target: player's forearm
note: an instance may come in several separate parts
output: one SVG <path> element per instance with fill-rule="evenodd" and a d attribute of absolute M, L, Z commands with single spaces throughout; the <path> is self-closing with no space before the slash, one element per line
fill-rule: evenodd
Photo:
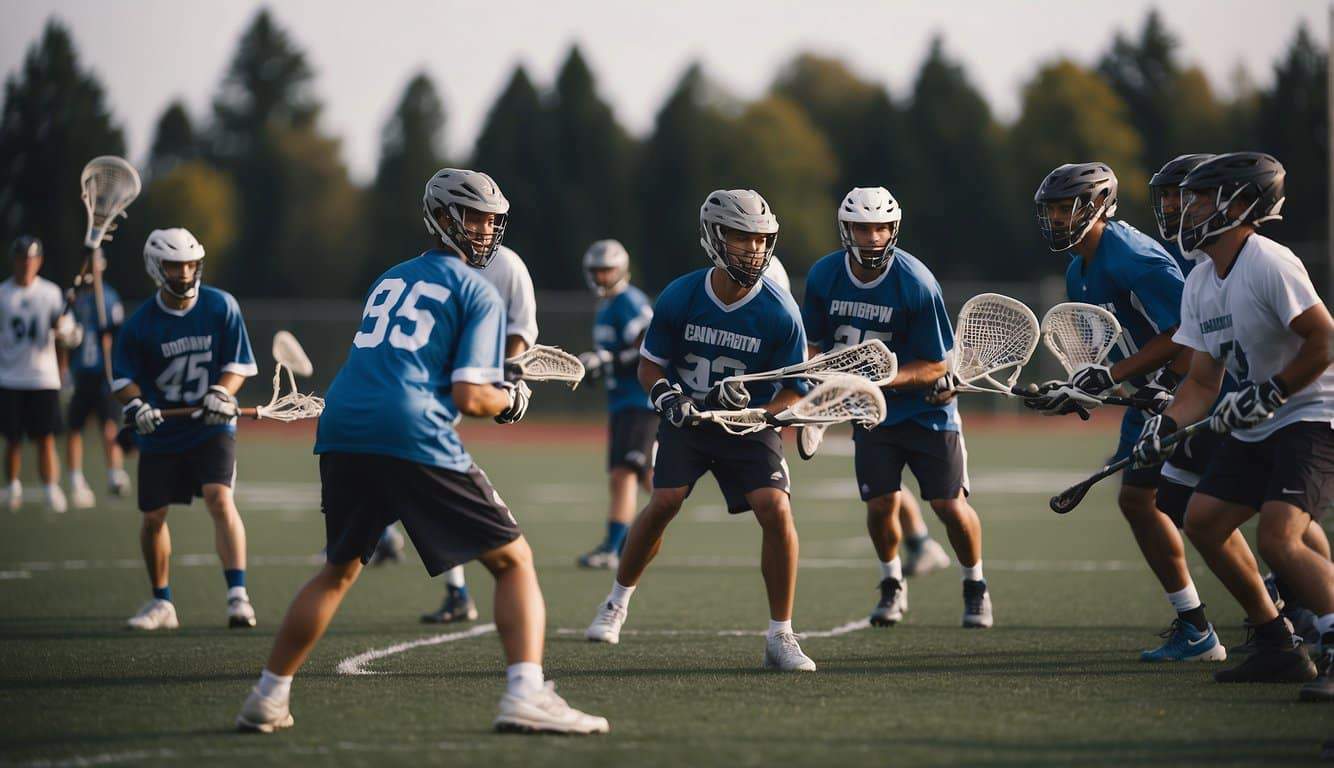
<path fill-rule="evenodd" d="M 529 344 L 522 336 L 514 335 L 510 335 L 506 337 L 505 348 L 505 356 L 507 359 L 516 357 L 524 352 L 529 348 Z"/>
<path fill-rule="evenodd" d="M 1210 412 L 1220 390 L 1224 371 L 1222 364 L 1206 353 L 1192 350 L 1192 360 L 1187 376 L 1178 387 L 1172 402 L 1165 411 L 1165 415 L 1171 418 L 1179 425 L 1183 426 L 1198 421 Z"/>
<path fill-rule="evenodd" d="M 122 405 L 127 404 L 133 400 L 142 396 L 140 388 L 135 383 L 131 382 L 113 393 L 114 396 Z"/>
<path fill-rule="evenodd" d="M 476 384 L 465 382 L 455 382 L 451 388 L 451 395 L 457 409 L 464 415 L 477 418 L 486 418 L 495 416 L 510 406 L 509 396 L 504 389 L 490 384 Z"/>
<path fill-rule="evenodd" d="M 816 344 L 807 344 L 807 357 L 808 359 L 816 356 L 822 353 L 822 350 L 820 346 Z"/>
<path fill-rule="evenodd" d="M 900 390 L 924 388 L 930 386 L 948 372 L 948 364 L 943 361 L 937 361 L 915 360 L 902 365 L 892 384 L 893 389 Z"/>
<path fill-rule="evenodd" d="M 218 380 L 217 385 L 226 389 L 234 397 L 244 383 L 245 377 L 235 372 L 224 372 Z"/>
<path fill-rule="evenodd" d="M 1295 394 L 1315 381 L 1334 361 L 1331 357 L 1330 345 L 1334 343 L 1334 334 L 1328 329 L 1322 329 L 1304 338 L 1295 358 L 1275 376 L 1281 382 L 1289 396 Z"/>
<path fill-rule="evenodd" d="M 666 378 L 666 372 L 660 365 L 645 357 L 641 356 L 638 367 L 637 376 L 640 383 L 645 392 L 651 391 L 655 383 L 660 379 Z"/>
<path fill-rule="evenodd" d="M 1151 339 L 1137 352 L 1111 366 L 1111 376 L 1117 382 L 1144 375 L 1158 370 L 1182 353 L 1182 347 L 1171 339 L 1176 329 L 1172 329 L 1159 334 Z"/>
<path fill-rule="evenodd" d="M 772 414 L 776 414 L 786 409 L 801 398 L 802 394 L 792 389 L 782 388 L 771 401 L 764 406 L 765 410 Z"/>

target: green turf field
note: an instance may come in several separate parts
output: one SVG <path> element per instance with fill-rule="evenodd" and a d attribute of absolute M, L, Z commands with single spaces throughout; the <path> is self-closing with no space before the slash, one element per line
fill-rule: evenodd
<path fill-rule="evenodd" d="M 984 519 L 984 561 L 995 604 L 996 629 L 963 632 L 957 568 L 912 581 L 908 623 L 885 630 L 848 629 L 873 607 L 877 575 L 846 455 L 794 461 L 794 503 L 803 550 L 795 624 L 819 673 L 782 676 L 760 670 L 766 613 L 758 567 L 759 529 L 747 517 L 727 518 L 708 479 L 679 518 L 634 599 L 626 632 L 618 647 L 587 644 L 581 634 L 610 583 L 609 573 L 578 571 L 572 561 L 602 534 L 603 448 L 595 443 L 526 439 L 475 446 L 474 453 L 522 522 L 537 554 L 549 615 L 547 669 L 571 703 L 611 719 L 610 736 L 584 739 L 497 736 L 488 730 L 504 680 L 498 645 L 488 628 L 490 588 L 480 567 L 468 567 L 483 616 L 473 637 L 417 624 L 418 612 L 435 607 L 442 590 L 415 561 L 366 571 L 327 637 L 293 685 L 294 730 L 272 737 L 235 735 L 231 720 L 266 656 L 275 626 L 298 585 L 313 571 L 322 542 L 316 467 L 307 442 L 242 436 L 238 496 L 249 535 L 251 593 L 261 620 L 257 632 L 225 630 L 223 578 L 213 557 L 212 527 L 200 503 L 169 518 L 175 554 L 172 584 L 183 628 L 149 637 L 120 628 L 148 593 L 137 545 L 137 513 L 129 500 L 55 517 L 33 504 L 5 520 L 0 546 L 0 763 L 16 765 L 286 765 L 295 761 L 349 764 L 624 765 L 1068 765 L 1301 763 L 1317 759 L 1322 741 L 1334 735 L 1334 708 L 1297 703 L 1295 686 L 1222 687 L 1211 682 L 1212 666 L 1142 666 L 1136 656 L 1173 617 L 1112 504 L 1111 487 L 1094 491 L 1077 512 L 1063 519 L 1046 511 L 1046 497 L 1099 462 L 1111 435 L 978 432 L 968 437 L 976 506 Z M 1192 554 L 1197 582 L 1226 644 L 1241 641 L 1241 612 Z M 338 673 L 356 655 L 414 641 L 427 642 L 365 663 L 362 676 Z M 100 467 L 88 473 L 100 492 Z"/>

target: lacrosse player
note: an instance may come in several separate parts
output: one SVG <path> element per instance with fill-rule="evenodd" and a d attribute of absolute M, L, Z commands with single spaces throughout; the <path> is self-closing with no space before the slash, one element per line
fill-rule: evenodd
<path fill-rule="evenodd" d="M 227 585 L 227 626 L 253 628 L 257 621 L 245 587 L 246 535 L 232 495 L 236 477 L 235 426 L 238 410 L 235 393 L 257 369 L 240 309 L 232 295 L 202 283 L 204 248 L 186 228 L 154 230 L 145 242 L 145 269 L 158 287 L 151 301 L 144 302 L 120 329 L 114 353 L 112 391 L 123 406 L 123 423 L 135 430 L 140 454 L 138 466 L 138 506 L 142 513 L 140 539 L 153 597 L 126 624 L 136 630 L 176 629 L 179 624 L 169 584 L 171 541 L 166 519 L 170 504 L 191 504 L 193 498 L 202 496 L 215 528 L 215 542 Z M 190 418 L 163 419 L 162 408 L 197 405 L 199 410 Z"/>
<path fill-rule="evenodd" d="M 506 325 L 502 298 L 480 273 L 495 256 L 507 224 L 509 203 L 491 178 L 480 172 L 445 168 L 428 180 L 423 198 L 424 220 L 438 247 L 389 269 L 372 286 L 346 361 L 329 388 L 317 435 L 327 539 L 327 564 L 295 595 L 261 676 L 236 719 L 239 729 L 268 732 L 293 725 L 289 704 L 291 680 L 327 628 L 343 598 L 371 556 L 385 525 L 401 519 L 430 576 L 477 558 L 496 578 L 495 617 L 508 665 L 508 683 L 495 724 L 497 729 L 582 734 L 608 731 L 607 720 L 571 709 L 542 675 L 545 610 L 530 549 L 509 509 L 466 451 L 452 425 L 463 415 L 493 418 L 504 425 L 522 419 L 531 395 L 525 382 L 507 383 L 501 366 Z"/>
<path fill-rule="evenodd" d="M 969 488 L 965 446 L 955 402 L 933 403 L 927 397 L 936 381 L 947 373 L 946 354 L 955 341 L 937 281 L 917 258 L 896 247 L 903 210 L 885 187 L 851 189 L 838 207 L 836 219 L 843 247 L 819 259 L 808 272 L 802 317 L 813 353 L 880 338 L 899 359 L 899 374 L 885 392 L 888 409 L 885 420 L 872 430 L 854 426 L 855 470 L 861 498 L 867 505 L 867 529 L 881 566 L 880 598 L 869 618 L 874 626 L 891 626 L 902 620 L 908 603 L 899 545 L 904 535 L 900 522 L 901 476 L 905 463 L 917 478 L 922 495 L 946 526 L 963 572 L 963 628 L 985 628 L 993 625 L 992 608 L 981 561 L 981 527 L 978 515 L 968 502 Z"/>
<path fill-rule="evenodd" d="M 505 337 L 504 354 L 506 358 L 516 357 L 531 347 L 537 340 L 536 303 L 533 282 L 524 262 L 514 250 L 499 244 L 492 258 L 480 270 L 481 277 L 493 286 L 500 295 L 505 314 Z M 446 595 L 439 610 L 422 614 L 421 621 L 425 623 L 448 623 L 474 620 L 479 616 L 476 607 L 467 589 L 464 568 L 460 563 L 445 572 Z"/>
<path fill-rule="evenodd" d="M 64 349 L 76 348 L 81 341 L 82 329 L 70 314 L 63 311 L 64 300 L 59 286 L 37 275 L 43 263 L 43 245 L 36 237 L 22 236 L 13 241 L 11 251 L 13 274 L 0 285 L 0 425 L 6 439 L 6 468 L 8 485 L 4 495 L 8 508 L 14 512 L 21 507 L 23 494 L 20 474 L 22 441 L 25 436 L 37 445 L 38 467 L 48 509 L 58 513 L 66 511 L 67 500 L 58 482 L 58 465 L 54 436 L 60 431 L 59 392 L 61 383 L 57 344 Z"/>
<path fill-rule="evenodd" d="M 1334 702 L 1334 564 L 1306 540 L 1310 524 L 1326 514 L 1334 485 L 1334 323 L 1297 257 L 1287 248 L 1259 233 L 1260 225 L 1279 218 L 1284 198 L 1285 169 L 1274 157 L 1254 151 L 1217 155 L 1184 177 L 1179 242 L 1184 252 L 1202 251 L 1209 259 L 1192 271 L 1185 288 L 1177 341 L 1193 350 L 1188 377 L 1165 412 L 1147 422 L 1136 447 L 1136 458 L 1150 463 L 1163 457 L 1162 438 L 1212 412 L 1211 428 L 1227 435 L 1189 501 L 1185 530 L 1211 568 L 1245 610 L 1255 633 L 1256 650 L 1238 665 L 1214 675 L 1221 682 L 1311 682 L 1301 690 L 1301 699 Z M 1254 557 L 1236 534 L 1240 525 L 1259 514 L 1257 540 L 1261 555 L 1315 614 L 1321 642 L 1319 677 L 1264 587 Z M 1241 386 L 1214 404 L 1225 372 L 1233 375 Z"/>
<path fill-rule="evenodd" d="M 752 383 L 722 382 L 727 376 L 775 369 L 804 361 L 806 344 L 796 304 L 788 293 L 764 276 L 775 246 L 779 223 L 764 198 L 752 190 L 716 190 L 707 196 L 700 210 L 701 242 L 713 265 L 674 280 L 659 297 L 641 349 L 638 378 L 661 417 L 651 499 L 630 527 L 612 589 L 586 633 L 588 640 L 617 644 L 632 592 L 658 550 L 666 528 L 703 474 L 712 472 L 733 515 L 751 510 L 762 529 L 762 571 L 768 596 L 770 617 L 763 667 L 786 671 L 815 671 L 815 663 L 803 653 L 791 626 L 799 546 L 789 501 L 790 479 L 779 433 L 769 428 L 742 436 L 727 434 L 719 425 L 695 420 L 697 410 L 731 410 L 760 406 L 775 414 L 799 399 L 807 386 L 800 380 Z"/>
<path fill-rule="evenodd" d="M 659 419 L 638 379 L 639 350 L 653 313 L 652 305 L 642 291 L 630 284 L 629 255 L 620 242 L 609 239 L 594 242 L 583 256 L 583 271 L 588 286 L 599 299 L 593 330 L 594 350 L 579 355 L 589 380 L 604 380 L 607 390 L 610 421 L 607 463 L 610 501 L 606 533 L 600 545 L 577 559 L 579 567 L 614 569 L 619 565 L 619 554 L 633 517 L 638 483 L 651 492 L 652 463 Z"/>
<path fill-rule="evenodd" d="M 101 318 L 92 284 L 80 287 L 73 304 L 73 312 L 80 326 L 87 329 L 79 346 L 71 350 L 69 362 L 74 391 L 68 407 L 67 461 L 71 503 L 76 508 L 91 508 L 96 504 L 96 498 L 83 473 L 83 430 L 90 417 L 95 417 L 95 424 L 99 428 L 107 469 L 108 489 L 114 496 L 122 496 L 129 492 L 130 478 L 124 467 L 124 453 L 116 438 L 120 427 L 119 405 L 111 395 L 107 378 L 105 361 L 110 352 L 115 335 L 124 319 L 124 309 L 120 297 L 113 287 L 103 282 L 105 324 Z M 99 252 L 94 258 L 103 259 Z"/>
<path fill-rule="evenodd" d="M 1041 396 L 1024 403 L 1046 415 L 1068 414 L 1095 407 L 1123 381 L 1138 385 L 1146 398 L 1154 385 L 1143 378 L 1176 361 L 1186 353 L 1171 338 L 1179 322 L 1183 276 L 1178 265 L 1157 242 L 1124 222 L 1113 220 L 1118 202 L 1117 176 L 1103 162 L 1060 165 L 1043 180 L 1034 196 L 1039 230 L 1053 252 L 1071 253 L 1066 275 L 1068 299 L 1100 306 L 1113 312 L 1124 331 L 1108 358 L 1110 365 L 1090 364 L 1074 372 L 1067 381 L 1044 383 Z M 1207 617 L 1186 563 L 1182 537 L 1172 520 L 1155 506 L 1159 467 L 1134 467 L 1123 473 L 1118 502 L 1143 554 L 1177 615 L 1160 647 L 1141 653 L 1141 661 L 1223 661 L 1227 653 Z M 1122 419 L 1120 439 L 1112 462 L 1129 456 L 1145 420 L 1144 410 L 1128 407 Z"/>

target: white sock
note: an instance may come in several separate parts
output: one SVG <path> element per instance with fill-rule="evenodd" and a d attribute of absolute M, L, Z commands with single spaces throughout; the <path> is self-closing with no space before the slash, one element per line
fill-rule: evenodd
<path fill-rule="evenodd" d="M 446 585 L 457 588 L 462 588 L 466 586 L 464 567 L 460 565 L 450 569 L 445 574 L 445 581 Z"/>
<path fill-rule="evenodd" d="M 1173 608 L 1178 613 L 1180 613 L 1200 607 L 1202 603 L 1195 586 L 1193 583 L 1189 583 L 1186 587 L 1179 591 L 1167 593 L 1167 597 Z"/>
<path fill-rule="evenodd" d="M 293 676 L 282 676 L 273 674 L 266 667 L 262 672 L 257 688 L 261 696 L 270 699 L 283 700 L 289 697 Z"/>
<path fill-rule="evenodd" d="M 543 670 L 541 664 L 530 662 L 520 662 L 508 666 L 506 670 L 507 680 L 507 693 L 519 697 L 525 697 L 542 689 L 544 682 Z"/>
<path fill-rule="evenodd" d="M 82 471 L 80 470 L 71 470 L 69 474 L 69 480 L 71 487 L 78 487 L 86 484 L 86 480 Z"/>
<path fill-rule="evenodd" d="M 889 561 L 880 563 L 882 574 L 882 578 L 891 578 L 902 582 L 902 566 L 900 556 L 896 556 Z"/>
<path fill-rule="evenodd" d="M 232 587 L 227 590 L 227 599 L 230 600 L 234 598 L 243 598 L 248 599 L 248 594 L 245 586 L 238 586 L 236 587 Z"/>
<path fill-rule="evenodd" d="M 1334 632 L 1334 613 L 1329 613 L 1317 617 L 1315 621 L 1315 626 L 1318 634 L 1322 639 L 1324 635 Z"/>
<path fill-rule="evenodd" d="M 767 635 L 769 637 L 773 637 L 783 633 L 792 633 L 792 620 L 786 620 L 780 621 L 771 619 L 769 625 Z"/>
<path fill-rule="evenodd" d="M 628 609 L 628 605 L 631 596 L 636 588 L 633 586 L 627 587 L 614 580 L 613 586 L 612 590 L 607 599 L 611 603 L 623 609 Z"/>
<path fill-rule="evenodd" d="M 962 579 L 969 581 L 980 581 L 984 580 L 983 569 L 983 564 L 980 558 L 974 566 L 968 566 L 961 563 Z"/>

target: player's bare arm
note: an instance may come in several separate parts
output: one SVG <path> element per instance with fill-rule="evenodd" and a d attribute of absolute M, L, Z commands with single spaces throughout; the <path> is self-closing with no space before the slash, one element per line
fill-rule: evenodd
<path fill-rule="evenodd" d="M 1316 304 L 1300 314 L 1289 323 L 1289 328 L 1303 340 L 1295 358 L 1276 377 L 1289 393 L 1296 393 L 1316 380 L 1334 361 L 1331 344 L 1334 344 L 1334 320 L 1324 304 Z"/>
<path fill-rule="evenodd" d="M 461 413 L 470 417 L 481 418 L 494 417 L 509 407 L 511 403 L 510 398 L 505 389 L 489 384 L 476 384 L 464 382 L 455 382 L 452 386 L 452 400 Z"/>

